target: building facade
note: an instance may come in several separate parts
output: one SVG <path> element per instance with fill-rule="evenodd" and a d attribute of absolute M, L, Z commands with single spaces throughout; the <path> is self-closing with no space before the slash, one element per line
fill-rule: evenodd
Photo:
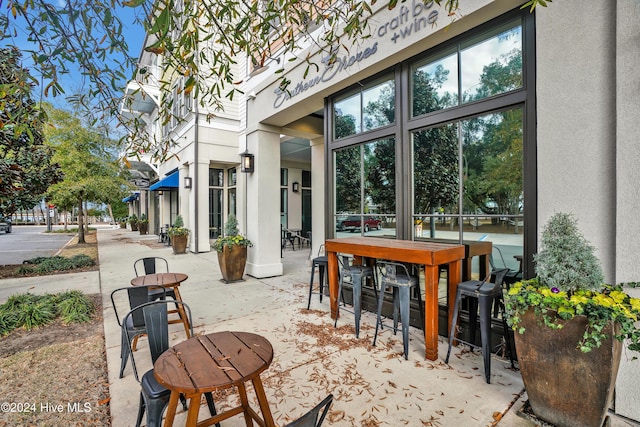
<path fill-rule="evenodd" d="M 357 233 L 403 239 L 491 240 L 506 264 L 531 278 L 541 227 L 554 212 L 573 212 L 588 240 L 594 245 L 609 283 L 638 281 L 639 228 L 635 226 L 640 205 L 638 132 L 635 125 L 640 112 L 637 99 L 640 59 L 636 35 L 640 34 L 640 3 L 636 0 L 588 3 L 566 0 L 531 12 L 519 9 L 524 1 L 500 0 L 460 1 L 461 13 L 453 18 L 432 2 L 409 0 L 389 11 L 381 2 L 370 20 L 370 37 L 335 51 L 335 58 L 311 45 L 295 53 L 298 58 L 308 57 L 320 67 L 306 74 L 306 62 L 275 56 L 268 71 L 251 77 L 242 84 L 246 96 L 229 104 L 209 122 L 194 102 L 183 101 L 185 119 L 169 130 L 155 129 L 156 134 L 176 141 L 176 156 L 157 167 L 160 178 L 178 173 L 178 186 L 148 199 L 158 203 L 158 222 L 167 224 L 179 213 L 192 231 L 191 252 L 209 251 L 209 242 L 220 233 L 230 212 L 238 217 L 241 231 L 252 240 L 246 273 L 257 278 L 281 275 L 281 227 L 311 231 L 314 252 L 325 239 Z M 632 394 L 620 380 L 615 410 L 629 418 L 640 419 Z M 252 153 L 255 165 L 252 173 L 240 173 L 240 153 Z M 280 76 L 272 72 L 282 67 L 290 84 L 287 91 L 280 90 Z M 238 76 L 250 75 L 246 63 L 240 62 Z M 184 185 L 186 176 L 192 178 L 189 188 Z"/>

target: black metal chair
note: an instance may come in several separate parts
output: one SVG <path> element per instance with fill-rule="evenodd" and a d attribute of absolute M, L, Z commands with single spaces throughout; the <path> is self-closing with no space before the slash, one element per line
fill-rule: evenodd
<path fill-rule="evenodd" d="M 372 280 L 374 292 L 378 300 L 377 280 L 374 267 L 362 265 L 351 265 L 350 261 L 348 256 L 344 255 L 339 259 L 341 266 L 338 294 L 338 299 L 342 298 L 344 304 L 343 287 L 345 280 L 351 283 L 352 287 L 352 298 L 355 321 L 355 326 L 356 338 L 359 338 L 361 313 L 362 291 L 363 283 L 369 278 Z M 337 315 L 333 326 L 337 328 L 337 322 L 338 318 Z"/>
<path fill-rule="evenodd" d="M 118 310 L 118 294 L 126 292 L 128 301 L 128 310 L 132 310 L 139 306 L 151 301 L 151 292 L 149 286 L 140 286 L 136 287 L 130 286 L 128 287 L 118 288 L 111 292 L 111 299 L 116 319 L 122 331 L 121 336 L 121 365 L 119 374 L 119 378 L 123 378 L 127 362 L 129 357 L 136 349 L 138 338 L 146 334 L 146 329 L 143 317 L 141 312 L 135 315 L 121 321 Z M 154 293 L 158 288 L 160 292 L 164 292 L 163 288 L 154 287 Z M 133 369 L 137 379 L 137 374 L 134 364 Z"/>
<path fill-rule="evenodd" d="M 321 402 L 301 417 L 294 421 L 286 425 L 285 427 L 320 427 L 324 420 L 332 403 L 334 395 L 330 394 Z"/>
<path fill-rule="evenodd" d="M 493 244 L 492 253 L 489 258 L 490 264 L 492 270 L 492 274 L 490 280 L 494 284 L 496 281 L 495 273 L 499 271 L 506 270 L 504 278 L 504 283 L 510 285 L 522 280 L 523 278 L 523 273 L 521 269 L 516 271 L 507 267 L 504 257 L 500 248 Z M 497 253 L 497 257 L 493 255 Z"/>
<path fill-rule="evenodd" d="M 321 303 L 324 291 L 325 280 L 328 279 L 328 258 L 325 254 L 324 248 L 324 244 L 321 244 L 318 251 L 318 256 L 312 259 L 311 272 L 309 287 L 308 305 L 307 309 L 309 310 L 313 291 L 313 285 L 316 267 L 318 268 L 319 276 L 319 296 Z"/>
<path fill-rule="evenodd" d="M 166 224 L 165 225 L 160 227 L 158 238 L 158 243 L 166 243 L 168 239 L 168 230 L 169 226 L 170 225 Z"/>
<path fill-rule="evenodd" d="M 485 382 L 490 383 L 491 365 L 491 339 L 492 307 L 497 299 L 500 311 L 505 340 L 508 347 L 511 366 L 514 367 L 514 363 L 509 328 L 506 321 L 503 299 L 503 285 L 504 279 L 509 271 L 508 268 L 491 272 L 483 281 L 473 280 L 463 282 L 458 285 L 454 307 L 451 329 L 449 333 L 449 343 L 445 363 L 448 363 L 452 346 L 455 341 L 469 345 L 472 349 L 480 347 L 483 354 Z M 469 339 L 466 341 L 456 336 L 457 326 L 462 297 L 467 298 L 469 310 Z M 477 321 L 478 316 L 480 320 L 481 346 L 475 344 Z M 491 276 L 495 277 L 494 283 L 488 282 Z"/>
<path fill-rule="evenodd" d="M 136 317 L 141 317 L 146 327 L 152 363 L 154 363 L 161 354 L 169 348 L 168 319 L 168 309 L 167 304 L 181 304 L 188 317 L 190 326 L 192 316 L 188 305 L 180 301 L 158 300 L 143 304 L 131 310 L 124 318 L 123 324 Z M 146 410 L 147 413 L 147 426 L 153 427 L 162 425 L 162 415 L 168 403 L 171 392 L 156 381 L 153 369 L 148 371 L 139 379 L 135 365 L 135 359 L 132 355 L 132 363 L 135 375 L 141 386 L 140 399 L 136 427 L 140 426 Z M 212 416 L 217 414 L 211 392 L 205 395 L 210 412 Z M 186 400 L 181 394 L 182 407 L 186 410 Z M 193 327 L 190 331 L 193 337 Z M 219 423 L 215 426 L 220 427 Z"/>
<path fill-rule="evenodd" d="M 378 306 L 376 328 L 372 346 L 375 346 L 378 333 L 378 326 L 383 324 L 381 316 L 386 287 L 392 287 L 393 293 L 393 307 L 394 335 L 397 331 L 398 315 L 399 310 L 402 327 L 404 354 L 405 360 L 408 360 L 408 354 L 409 334 L 411 290 L 415 290 L 421 317 L 421 325 L 424 325 L 424 307 L 422 303 L 421 292 L 419 285 L 419 278 L 414 275 L 410 275 L 406 265 L 395 262 L 379 260 L 377 263 L 380 269 L 381 277 L 380 294 L 378 298 Z"/>
<path fill-rule="evenodd" d="M 144 275 L 169 272 L 168 262 L 165 258 L 159 257 L 146 257 L 136 260 L 134 263 L 134 270 L 137 278 Z M 150 302 L 161 297 L 169 297 L 175 299 L 175 292 L 173 288 L 167 288 L 162 291 L 158 288 L 150 289 Z"/>

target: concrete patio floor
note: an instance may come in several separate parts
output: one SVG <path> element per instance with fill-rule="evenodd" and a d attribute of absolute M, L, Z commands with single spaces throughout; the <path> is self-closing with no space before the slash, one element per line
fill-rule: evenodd
<path fill-rule="evenodd" d="M 187 273 L 190 277 L 180 288 L 183 300 L 191 307 L 196 334 L 226 330 L 249 331 L 265 336 L 274 346 L 274 360 L 262 377 L 276 425 L 283 425 L 301 415 L 331 392 L 335 397 L 326 425 L 339 426 L 423 426 L 487 426 L 503 415 L 522 394 L 523 387 L 519 372 L 511 370 L 508 361 L 493 358 L 492 384 L 486 384 L 482 376 L 481 354 L 455 349 L 449 365 L 443 362 L 447 347 L 444 338 L 440 340 L 438 361 L 427 361 L 424 356 L 424 341 L 419 330 L 411 328 L 409 361 L 403 359 L 401 334 L 394 336 L 390 328 L 384 329 L 375 348 L 371 346 L 375 323 L 374 314 L 363 313 L 360 339 L 355 339 L 353 314 L 343 311 L 336 330 L 329 315 L 328 297 L 321 304 L 317 294 L 313 296 L 311 310 L 306 310 L 310 272 L 309 249 L 284 252 L 284 276 L 263 279 L 247 278 L 244 282 L 226 284 L 222 281 L 215 253 L 173 255 L 171 249 L 157 244 L 156 236 L 143 236 L 124 230 L 101 230 L 99 234 L 100 278 L 105 311 L 104 315 L 113 426 L 133 425 L 137 411 L 139 388 L 129 364 L 122 379 L 117 378 L 120 364 L 120 335 L 109 298 L 112 289 L 128 285 L 133 275 L 133 261 L 143 256 L 161 256 L 168 259 L 171 271 Z M 151 367 L 146 342 L 142 340 L 135 355 L 140 372 Z M 237 393 L 216 396 L 216 405 L 220 411 L 236 402 Z M 185 332 L 180 324 L 171 325 L 173 343 L 185 340 Z M 246 425 L 240 415 L 220 423 L 225 427 Z M 181 425 L 186 415 L 179 406 L 176 425 Z M 200 412 L 201 418 L 209 414 L 204 405 Z M 250 399 L 255 395 L 249 390 Z"/>
<path fill-rule="evenodd" d="M 243 282 L 228 284 L 222 282 L 215 252 L 210 253 L 174 255 L 170 247 L 159 244 L 155 235 L 144 236 L 122 229 L 103 228 L 98 231 L 100 271 L 67 275 L 64 282 L 50 278 L 38 278 L 36 287 L 33 278 L 3 280 L 0 289 L 0 301 L 15 292 L 54 292 L 65 289 L 79 289 L 88 293 L 101 293 L 103 297 L 104 326 L 110 387 L 112 426 L 134 426 L 137 414 L 140 388 L 128 363 L 123 379 L 118 378 L 120 363 L 120 333 L 110 299 L 111 290 L 129 285 L 134 276 L 133 263 L 137 258 L 160 255 L 168 260 L 171 271 L 187 273 L 190 278 L 179 287 L 182 297 L 192 310 L 195 334 L 227 330 L 253 332 L 268 338 L 274 349 L 273 363 L 261 376 L 276 425 L 281 426 L 300 416 L 331 392 L 335 398 L 325 425 L 340 426 L 492 426 L 509 427 L 536 425 L 516 414 L 526 398 L 519 372 L 510 368 L 509 361 L 493 356 L 491 384 L 484 382 L 481 352 L 471 353 L 462 346 L 454 348 L 449 365 L 444 363 L 447 347 L 445 339 L 440 336 L 438 360 L 428 362 L 424 356 L 424 341 L 420 330 L 410 328 L 409 360 L 404 360 L 401 334 L 394 336 L 391 328 L 385 328 L 379 336 L 377 346 L 371 346 L 375 324 L 375 315 L 363 312 L 360 339 L 355 339 L 353 314 L 342 311 L 336 329 L 329 315 L 328 297 L 320 303 L 317 293 L 313 295 L 311 309 L 306 310 L 310 272 L 309 249 L 286 251 L 283 259 L 285 275 L 266 279 L 247 278 Z M 141 339 L 134 355 L 140 373 L 152 367 L 145 338 Z M 219 411 L 236 404 L 237 392 L 230 390 L 213 396 Z M 182 324 L 169 325 L 172 344 L 186 339 Z M 243 416 L 236 416 L 221 423 L 223 427 L 245 426 Z M 612 417 L 612 427 L 633 426 L 632 422 Z M 183 425 L 186 415 L 179 404 L 175 425 Z M 258 404 L 249 386 L 249 397 L 255 409 Z M 200 419 L 209 416 L 204 404 L 200 411 Z"/>

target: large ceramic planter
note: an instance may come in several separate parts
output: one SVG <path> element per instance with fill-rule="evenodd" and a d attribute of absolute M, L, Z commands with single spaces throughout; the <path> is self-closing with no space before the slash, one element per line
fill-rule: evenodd
<path fill-rule="evenodd" d="M 138 231 L 138 223 L 131 223 L 131 230 L 134 231 Z"/>
<path fill-rule="evenodd" d="M 148 234 L 148 223 L 138 223 L 139 234 L 144 235 Z"/>
<path fill-rule="evenodd" d="M 243 277 L 247 256 L 247 247 L 243 246 L 232 246 L 230 249 L 228 246 L 224 246 L 223 251 L 217 253 L 220 269 L 223 277 L 223 281 L 227 283 L 241 281 Z"/>
<path fill-rule="evenodd" d="M 521 326 L 525 328 L 524 334 L 515 333 L 515 340 L 521 373 L 531 408 L 537 417 L 559 427 L 602 427 L 613 393 L 621 355 L 622 343 L 614 338 L 613 323 L 603 330 L 609 338 L 603 341 L 600 347 L 585 354 L 575 347 L 586 330 L 587 319 L 582 315 L 565 322 L 562 329 L 555 330 L 545 326 L 531 309 L 522 318 Z"/>
<path fill-rule="evenodd" d="M 173 253 L 176 254 L 185 254 L 187 245 L 188 235 L 173 235 L 175 236 L 171 236 L 171 244 L 173 249 Z"/>

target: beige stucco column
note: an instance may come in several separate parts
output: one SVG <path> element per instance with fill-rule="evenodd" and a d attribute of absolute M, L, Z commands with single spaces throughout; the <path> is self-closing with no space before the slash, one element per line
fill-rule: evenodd
<path fill-rule="evenodd" d="M 184 191 L 189 193 L 189 206 L 191 230 L 191 234 L 189 244 L 189 250 L 193 252 L 208 252 L 211 250 L 209 240 L 209 188 L 208 184 L 209 174 L 209 162 L 207 158 L 200 156 L 198 162 L 197 169 L 190 165 L 189 174 L 192 178 L 192 188 Z M 198 225 L 196 228 L 196 221 Z"/>
<path fill-rule="evenodd" d="M 325 170 L 324 147 L 324 138 L 320 137 L 310 141 L 311 148 L 312 180 L 312 250 L 313 256 L 317 255 L 319 247 L 325 240 Z"/>
<path fill-rule="evenodd" d="M 637 70 L 640 65 L 640 57 L 637 46 L 637 40 L 640 33 L 640 3 L 636 0 L 618 0 L 616 4 L 616 40 L 615 44 L 616 62 L 616 173 L 616 219 L 610 223 L 616 226 L 615 279 L 617 283 L 639 281 L 638 268 L 638 254 L 640 250 L 640 229 L 638 225 L 638 212 L 640 212 L 640 193 L 638 184 L 640 180 L 640 170 L 637 165 L 640 158 L 640 146 L 638 142 L 637 120 L 640 115 L 640 104 L 637 99 L 637 90 L 639 83 Z M 640 421 L 640 397 L 637 386 L 640 382 L 640 359 L 633 360 L 634 353 L 627 351 L 623 353 L 616 384 L 615 403 L 615 412 L 628 418 Z M 635 298 L 640 296 L 638 290 L 633 290 Z"/>
<path fill-rule="evenodd" d="M 247 148 L 254 156 L 255 168 L 253 173 L 247 175 L 247 218 L 246 231 L 247 237 L 253 242 L 253 247 L 248 249 L 248 259 L 245 273 L 254 277 L 260 278 L 283 275 L 283 267 L 280 256 L 280 134 L 279 129 L 259 125 L 256 130 L 247 133 Z"/>

